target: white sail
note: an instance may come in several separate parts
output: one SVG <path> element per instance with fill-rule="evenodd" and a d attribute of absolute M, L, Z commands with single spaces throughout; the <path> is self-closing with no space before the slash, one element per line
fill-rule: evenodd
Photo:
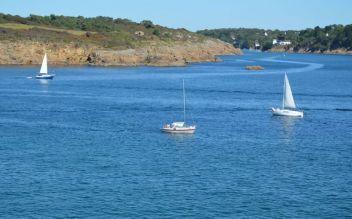
<path fill-rule="evenodd" d="M 45 54 L 43 59 L 40 71 L 40 74 L 47 74 L 48 73 L 47 64 L 47 54 Z"/>
<path fill-rule="evenodd" d="M 286 76 L 286 72 L 285 75 L 284 87 L 283 102 L 283 108 L 288 108 L 295 109 L 296 107 L 293 96 L 292 92 L 287 75 Z"/>

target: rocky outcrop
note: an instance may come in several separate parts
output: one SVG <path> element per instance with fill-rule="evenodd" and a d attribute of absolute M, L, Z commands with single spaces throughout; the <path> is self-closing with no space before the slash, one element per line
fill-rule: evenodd
<path fill-rule="evenodd" d="M 256 71 L 260 70 L 264 70 L 264 67 L 260 66 L 246 66 L 245 69 L 248 70 L 252 70 Z"/>
<path fill-rule="evenodd" d="M 110 65 L 123 66 L 150 65 L 153 66 L 180 66 L 194 62 L 217 61 L 216 55 L 237 54 L 241 54 L 240 50 L 236 49 L 231 45 L 215 39 L 207 39 L 201 42 L 175 42 L 171 44 L 155 45 L 151 44 L 140 48 L 120 50 L 105 49 L 94 45 L 78 45 L 74 43 L 63 43 L 24 41 L 16 42 L 0 41 L 0 64 L 6 65 L 10 64 L 21 65 L 40 64 L 45 51 L 48 55 L 50 64 L 55 65 L 83 65 L 88 64 L 93 65 L 112 66 Z"/>
<path fill-rule="evenodd" d="M 274 47 L 271 49 L 269 50 L 272 52 L 283 52 L 294 53 L 311 54 L 311 53 L 316 54 L 333 54 L 348 55 L 352 55 L 352 50 L 348 50 L 343 48 L 339 49 L 322 51 L 319 50 L 313 51 L 310 49 L 300 49 L 296 51 L 291 47 L 281 47 L 277 46 L 279 47 Z"/>
<path fill-rule="evenodd" d="M 13 42 L 0 41 L 0 64 L 11 65 L 21 65 L 40 64 L 42 60 L 44 52 L 48 53 L 49 58 L 51 64 L 57 64 L 61 65 L 70 64 L 82 64 L 86 62 L 88 55 L 95 48 L 87 48 L 77 47 L 73 44 L 42 43 L 29 41 Z"/>
<path fill-rule="evenodd" d="M 301 49 L 295 52 L 300 53 L 307 53 L 324 54 L 333 54 L 348 55 L 352 55 L 352 50 L 349 50 L 341 48 L 341 49 L 330 50 L 322 51 L 314 51 L 314 52 L 309 50 Z"/>

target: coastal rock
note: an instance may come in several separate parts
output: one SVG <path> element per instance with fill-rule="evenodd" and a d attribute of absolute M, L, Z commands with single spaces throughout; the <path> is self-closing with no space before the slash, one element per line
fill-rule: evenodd
<path fill-rule="evenodd" d="M 260 66 L 246 66 L 246 69 L 249 70 L 256 70 L 256 71 L 260 70 L 264 70 L 264 67 Z"/>
<path fill-rule="evenodd" d="M 321 50 L 312 51 L 312 49 L 308 48 L 304 49 L 300 49 L 296 51 L 291 47 L 282 47 L 276 46 L 269 50 L 271 52 L 281 52 L 294 53 L 311 54 L 309 53 L 320 54 L 333 54 L 348 55 L 352 55 L 352 50 L 348 50 L 344 48 L 334 49 L 336 50 L 331 50 L 319 51 Z"/>
<path fill-rule="evenodd" d="M 329 50 L 323 51 L 313 51 L 309 50 L 301 49 L 295 52 L 300 53 L 307 53 L 324 54 L 333 54 L 348 55 L 352 55 L 352 50 L 348 50 L 344 48 L 340 48 L 340 49 Z"/>
<path fill-rule="evenodd" d="M 234 48 L 231 44 L 225 43 L 219 40 L 211 39 L 207 39 L 201 42 L 179 42 L 168 45 L 155 45 L 151 44 L 140 48 L 119 50 L 105 49 L 97 46 L 87 45 L 78 45 L 74 43 L 62 43 L 26 41 L 13 42 L 5 41 L 0 41 L 0 64 L 29 65 L 36 64 L 40 64 L 44 53 L 48 53 L 49 63 L 55 65 L 84 65 L 86 64 L 104 66 L 135 66 L 139 65 L 162 66 L 182 66 L 194 62 L 203 62 L 218 61 L 216 55 L 241 54 L 240 50 Z"/>

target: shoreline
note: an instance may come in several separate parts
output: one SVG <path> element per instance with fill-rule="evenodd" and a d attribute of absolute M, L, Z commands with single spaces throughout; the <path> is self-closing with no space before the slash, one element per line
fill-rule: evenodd
<path fill-rule="evenodd" d="M 341 55 L 348 56 L 352 55 L 352 51 L 344 50 L 336 50 L 321 52 L 311 52 L 304 50 L 297 50 L 299 51 L 288 50 L 282 49 L 278 48 L 280 49 L 272 49 L 268 50 L 269 52 L 278 53 L 282 53 L 299 54 L 308 54 L 325 55 Z"/>
<path fill-rule="evenodd" d="M 224 54 L 216 55 L 214 60 L 195 61 L 186 63 L 182 65 L 171 65 L 173 64 L 167 65 L 140 64 L 136 65 L 101 65 L 81 64 L 60 64 L 56 63 L 50 64 L 50 60 L 48 64 L 51 67 L 77 67 L 77 68 L 81 67 L 102 68 L 128 68 L 149 67 L 164 67 L 166 68 L 171 67 L 169 68 L 178 67 L 185 67 L 189 66 L 193 64 L 210 63 L 223 62 L 223 60 L 219 57 L 222 56 L 239 56 L 243 55 L 243 53 L 239 54 L 236 53 L 232 54 Z M 21 67 L 26 68 L 24 67 L 35 68 L 40 68 L 41 64 L 35 63 L 37 64 L 0 64 L 0 68 L 5 67 Z"/>

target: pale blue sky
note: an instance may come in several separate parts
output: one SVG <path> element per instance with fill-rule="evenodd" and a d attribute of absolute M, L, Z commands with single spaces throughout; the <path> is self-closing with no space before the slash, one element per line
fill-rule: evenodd
<path fill-rule="evenodd" d="M 229 27 L 252 27 L 276 29 L 299 29 L 317 26 L 323 26 L 331 24 L 347 24 L 352 23 L 352 0 L 243 0 L 241 1 L 231 0 L 127 0 L 0 0 L 0 12 L 27 16 L 31 14 L 45 15 L 54 14 L 75 16 L 79 15 L 91 17 L 100 15 L 118 18 L 127 18 L 137 22 L 146 19 L 152 20 L 155 23 L 175 28 L 182 27 L 193 30 Z"/>

